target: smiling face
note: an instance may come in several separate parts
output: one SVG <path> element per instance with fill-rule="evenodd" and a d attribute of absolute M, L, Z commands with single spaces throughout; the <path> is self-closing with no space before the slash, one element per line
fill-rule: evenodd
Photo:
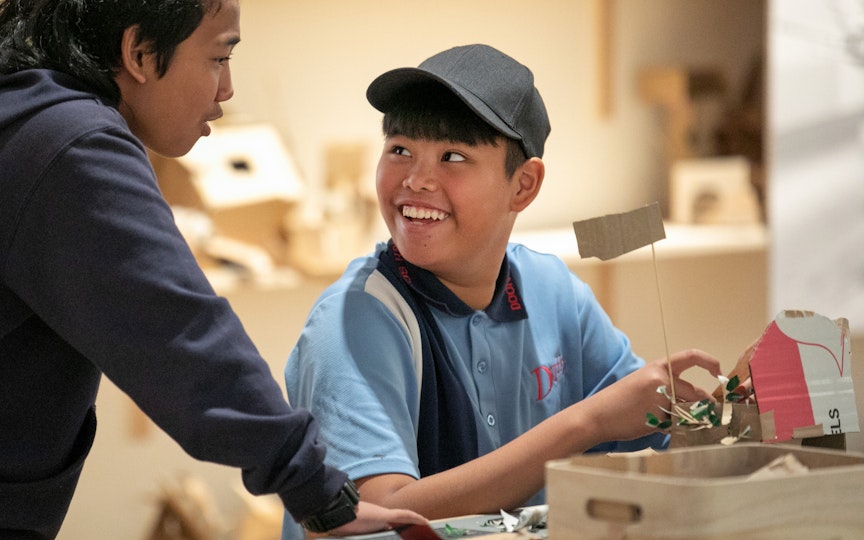
<path fill-rule="evenodd" d="M 488 284 L 496 279 L 513 224 L 519 209 L 520 182 L 507 178 L 504 167 L 506 147 L 502 142 L 495 146 L 485 143 L 473 145 L 442 140 L 419 139 L 399 135 L 387 137 L 377 170 L 377 191 L 380 209 L 395 244 L 405 259 L 432 272 L 447 285 L 470 286 L 476 281 Z"/>
<path fill-rule="evenodd" d="M 239 13 L 239 0 L 222 0 L 220 7 L 205 14 L 200 25 L 189 37 L 178 45 L 167 71 L 161 78 L 157 70 L 155 55 L 147 50 L 147 43 L 135 43 L 136 27 L 127 29 L 123 38 L 123 61 L 115 78 L 121 91 L 122 100 L 118 107 L 133 132 L 149 148 L 160 155 L 175 157 L 188 153 L 199 137 L 211 134 L 208 122 L 223 116 L 220 103 L 232 98 L 233 90 L 228 62 L 233 49 L 240 39 Z"/>

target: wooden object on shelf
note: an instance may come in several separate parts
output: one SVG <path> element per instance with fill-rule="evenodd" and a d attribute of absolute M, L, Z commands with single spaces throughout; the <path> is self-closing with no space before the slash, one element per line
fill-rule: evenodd
<path fill-rule="evenodd" d="M 234 490 L 244 502 L 245 510 L 240 518 L 234 534 L 234 540 L 276 540 L 281 537 L 284 508 L 279 498 L 275 496 L 253 496 L 240 485 Z"/>
<path fill-rule="evenodd" d="M 665 143 L 666 159 L 670 164 L 679 159 L 695 157 L 699 155 L 693 144 L 695 127 L 697 119 L 694 104 L 697 100 L 715 96 L 722 96 L 726 86 L 723 75 L 715 70 L 667 66 L 644 69 L 640 74 L 638 80 L 638 91 L 641 98 L 647 104 L 657 106 L 663 110 L 664 118 Z"/>
<path fill-rule="evenodd" d="M 153 154 L 149 155 L 163 195 L 170 206 L 197 209 L 212 220 L 212 232 L 214 236 L 222 236 L 263 249 L 275 264 L 283 264 L 287 256 L 286 216 L 298 203 L 304 191 L 299 172 L 291 157 L 283 146 L 274 127 L 263 124 L 215 126 L 211 135 L 199 141 L 186 156 L 170 159 Z"/>
<path fill-rule="evenodd" d="M 158 501 L 159 511 L 155 522 L 146 540 L 219 540 L 223 531 L 223 526 L 219 518 L 219 514 L 211 495 L 205 484 L 199 480 L 189 477 L 182 477 L 176 484 L 164 485 Z"/>
<path fill-rule="evenodd" d="M 760 215 L 764 221 L 765 205 L 765 177 L 763 133 L 764 127 L 764 63 L 761 57 L 757 57 L 752 64 L 740 99 L 726 113 L 716 131 L 717 152 L 721 155 L 731 156 L 736 155 L 743 156 L 749 161 L 751 168 L 751 182 L 756 192 L 760 207 Z"/>
<path fill-rule="evenodd" d="M 751 167 L 749 161 L 740 155 L 716 157 L 681 159 L 671 164 L 670 179 L 670 219 L 678 223 L 728 225 L 759 223 L 762 217 L 759 201 L 751 182 Z"/>

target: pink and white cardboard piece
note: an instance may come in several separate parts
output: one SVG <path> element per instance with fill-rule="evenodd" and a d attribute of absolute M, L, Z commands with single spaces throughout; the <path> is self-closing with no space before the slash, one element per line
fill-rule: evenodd
<path fill-rule="evenodd" d="M 779 442 L 793 439 L 860 431 L 851 371 L 851 350 L 846 319 L 832 320 L 813 312 L 783 311 L 766 329 L 757 345 L 750 362 L 750 370 L 759 410 L 763 442 Z"/>
<path fill-rule="evenodd" d="M 605 261 L 619 256 L 662 239 L 666 237 L 662 216 L 658 203 L 654 202 L 641 208 L 624 213 L 612 214 L 575 222 L 573 224 L 579 252 L 581 258 L 595 257 Z"/>

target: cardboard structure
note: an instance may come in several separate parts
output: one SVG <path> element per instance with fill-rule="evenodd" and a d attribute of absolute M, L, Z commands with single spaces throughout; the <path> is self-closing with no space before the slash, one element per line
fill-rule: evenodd
<path fill-rule="evenodd" d="M 673 425 L 671 447 L 691 446 L 735 442 L 726 440 L 730 437 L 773 442 L 812 440 L 813 445 L 846 448 L 843 434 L 860 430 L 852 379 L 851 352 L 848 323 L 845 319 L 832 320 L 812 312 L 788 310 L 779 314 L 756 343 L 746 350 L 730 376 L 737 376 L 741 382 L 751 378 L 757 405 L 731 404 L 731 420 L 716 427 Z M 654 203 L 632 211 L 573 222 L 581 257 L 597 257 L 602 260 L 610 259 L 666 237 L 658 203 Z M 715 398 L 722 401 L 724 393 L 715 391 Z"/>
<path fill-rule="evenodd" d="M 786 311 L 779 314 L 764 332 L 750 358 L 749 365 L 758 406 L 763 441 L 771 442 L 856 432 L 860 430 L 852 379 L 851 352 L 848 323 L 845 319 L 831 320 L 821 315 L 804 311 Z"/>
<path fill-rule="evenodd" d="M 549 462 L 546 467 L 549 539 L 689 539 L 779 540 L 825 538 L 843 540 L 864 538 L 864 454 L 852 454 L 834 450 L 753 443 L 729 446 L 710 446 L 672 450 L 654 454 L 587 455 Z M 790 458 L 801 466 L 776 474 L 764 474 L 774 462 Z"/>
<path fill-rule="evenodd" d="M 671 431 L 670 448 L 715 444 L 732 444 L 742 441 L 782 442 L 810 446 L 846 449 L 846 433 L 858 432 L 860 428 L 852 377 L 851 352 L 848 323 L 845 319 L 832 320 L 813 312 L 787 310 L 779 314 L 767 327 L 760 338 L 746 350 L 729 376 L 744 381 L 751 378 L 754 399 L 723 404 L 726 392 L 721 386 L 713 394 L 719 405 L 725 408 L 724 422 L 720 426 L 695 428 L 688 425 L 674 425 Z"/>
<path fill-rule="evenodd" d="M 157 517 L 148 535 L 146 540 L 218 540 L 225 529 L 211 493 L 203 482 L 191 477 L 182 477 L 178 482 L 164 485 L 158 501 L 159 508 Z"/>
<path fill-rule="evenodd" d="M 729 377 L 736 377 L 742 381 L 751 377 L 755 400 L 745 403 L 733 403 L 729 435 L 734 435 L 746 426 L 751 430 L 750 439 L 768 442 L 788 442 L 845 449 L 845 434 L 860 431 L 860 426 L 852 378 L 852 359 L 848 323 L 846 319 L 831 320 L 814 312 L 786 310 L 782 312 L 767 327 L 760 338 L 744 352 Z M 713 393 L 715 398 L 722 401 L 723 393 L 719 389 Z"/>
<path fill-rule="evenodd" d="M 201 138 L 187 154 L 175 160 L 185 172 L 185 178 L 160 178 L 160 184 L 175 184 L 169 191 L 173 196 L 181 190 L 192 191 L 206 209 L 218 210 L 276 200 L 296 202 L 303 193 L 303 186 L 298 168 L 286 150 L 276 129 L 263 123 L 214 127 L 210 136 Z"/>
<path fill-rule="evenodd" d="M 174 160 L 154 155 L 150 155 L 164 198 L 173 206 L 195 209 L 209 217 L 213 225 L 213 234 L 252 246 L 264 252 L 277 264 L 283 263 L 287 256 L 287 237 L 285 226 L 288 213 L 295 208 L 304 192 L 304 188 L 298 168 L 284 147 L 275 128 L 265 124 L 215 126 L 210 136 L 200 139 L 189 153 Z M 234 255 L 222 251 L 214 257 L 228 259 L 239 264 L 245 264 L 246 254 L 242 249 Z M 195 255 L 208 254 L 205 243 Z"/>

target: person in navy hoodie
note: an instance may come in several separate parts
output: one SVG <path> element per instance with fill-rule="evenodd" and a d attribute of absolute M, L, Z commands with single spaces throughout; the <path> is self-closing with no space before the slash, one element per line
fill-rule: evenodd
<path fill-rule="evenodd" d="M 229 59 L 240 38 L 239 0 L 7 0 L 0 2 L 0 538 L 54 538 L 59 532 L 96 430 L 94 405 L 101 375 L 108 377 L 193 457 L 239 468 L 250 493 L 278 493 L 287 511 L 314 531 L 359 532 L 385 528 L 390 523 L 426 523 L 418 514 L 358 502 L 356 490 L 343 472 L 324 464 L 325 448 L 318 441 L 318 426 L 308 412 L 292 409 L 227 301 L 214 293 L 175 224 L 169 207 L 162 198 L 145 149 L 170 157 L 184 155 L 223 113 L 220 104 L 233 96 Z"/>

